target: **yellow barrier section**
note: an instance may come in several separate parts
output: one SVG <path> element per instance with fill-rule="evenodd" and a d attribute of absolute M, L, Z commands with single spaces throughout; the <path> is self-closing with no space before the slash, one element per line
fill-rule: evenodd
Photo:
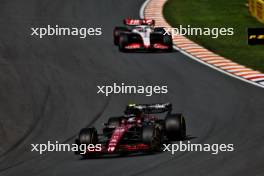
<path fill-rule="evenodd" d="M 256 0 L 256 17 L 260 22 L 264 23 L 264 0 Z"/>
<path fill-rule="evenodd" d="M 250 14 L 254 17 L 259 21 L 263 23 L 264 23 L 264 0 L 248 0 L 248 6 Z"/>
<path fill-rule="evenodd" d="M 254 17 L 256 16 L 256 0 L 249 0 L 248 3 L 249 10 L 250 14 Z"/>

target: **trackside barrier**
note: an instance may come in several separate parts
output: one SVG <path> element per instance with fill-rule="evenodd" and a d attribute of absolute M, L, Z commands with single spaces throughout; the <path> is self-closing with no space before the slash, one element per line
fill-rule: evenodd
<path fill-rule="evenodd" d="M 260 22 L 264 23 L 264 0 L 257 0 L 256 5 L 256 17 Z"/>
<path fill-rule="evenodd" d="M 250 14 L 254 17 L 259 21 L 263 23 L 264 23 L 264 0 L 249 0 L 248 3 L 249 10 Z"/>
<path fill-rule="evenodd" d="M 248 3 L 249 10 L 250 14 L 254 17 L 256 16 L 256 0 L 249 0 Z"/>

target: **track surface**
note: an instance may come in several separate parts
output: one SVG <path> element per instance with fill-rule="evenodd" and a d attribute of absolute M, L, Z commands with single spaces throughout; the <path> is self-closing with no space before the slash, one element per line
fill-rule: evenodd
<path fill-rule="evenodd" d="M 110 0 L 69 1 L 47 0 L 39 2 L 33 1 L 8 0 L 0 3 L 0 50 L 1 54 L 0 69 L 0 176 L 11 176 L 15 175 L 26 176 L 35 175 L 40 176 L 94 175 L 98 176 L 111 175 L 196 175 L 253 175 L 264 175 L 264 149 L 264 109 L 264 90 L 224 75 L 191 60 L 177 52 L 160 54 L 142 53 L 129 54 L 121 53 L 112 45 L 112 30 L 115 25 L 119 24 L 125 16 L 138 17 L 138 12 L 143 0 L 136 1 Z M 176 111 L 183 111 L 186 117 L 188 134 L 197 138 L 192 139 L 192 143 L 234 143 L 236 152 L 213 155 L 201 152 L 193 152 L 179 153 L 172 157 L 169 153 L 145 156 L 104 158 L 99 159 L 83 160 L 69 152 L 61 153 L 50 153 L 40 156 L 36 153 L 30 152 L 30 143 L 47 143 L 47 140 L 58 140 L 62 142 L 72 142 L 79 129 L 88 125 L 98 126 L 110 116 L 119 114 L 128 102 L 151 103 L 169 101 L 173 103 Z M 67 38 L 35 40 L 29 37 L 30 32 L 29 27 L 48 24 L 98 26 L 103 27 L 103 36 L 80 39 Z M 122 95 L 107 97 L 96 94 L 96 85 L 106 85 L 114 82 L 121 83 L 149 85 L 169 85 L 169 91 L 168 95 L 156 95 L 151 97 Z"/>

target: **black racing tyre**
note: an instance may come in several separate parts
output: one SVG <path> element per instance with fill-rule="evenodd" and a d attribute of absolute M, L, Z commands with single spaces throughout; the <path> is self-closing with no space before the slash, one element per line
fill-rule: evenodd
<path fill-rule="evenodd" d="M 165 49 L 170 52 L 171 52 L 173 48 L 172 38 L 171 35 L 164 35 L 160 32 L 155 32 L 151 34 L 150 37 L 151 44 L 160 43 L 164 44 L 164 45 L 168 46 L 168 49 Z"/>
<path fill-rule="evenodd" d="M 168 51 L 172 51 L 173 47 L 173 44 L 171 35 L 164 35 L 163 38 L 163 43 L 167 46 L 169 46 Z"/>
<path fill-rule="evenodd" d="M 181 114 L 170 114 L 166 117 L 165 121 L 165 125 L 166 135 L 169 141 L 182 140 L 184 140 L 186 137 L 186 126 L 184 116 Z"/>
<path fill-rule="evenodd" d="M 159 128 L 158 128 L 154 126 L 145 126 L 144 128 L 143 126 L 142 133 L 142 139 L 143 143 L 144 143 L 150 146 L 150 151 L 153 152 L 159 152 L 161 150 L 162 140 L 163 142 L 162 137 L 163 139 L 162 133 Z"/>
<path fill-rule="evenodd" d="M 79 138 L 78 140 L 79 144 L 85 144 L 87 145 L 92 144 L 96 144 L 98 141 L 98 137 L 97 130 L 94 128 L 85 128 L 81 129 L 81 130 L 79 134 Z"/>
<path fill-rule="evenodd" d="M 122 32 L 125 32 L 130 31 L 125 27 L 115 27 L 113 31 L 114 45 L 118 45 L 119 43 L 119 37 Z"/>
<path fill-rule="evenodd" d="M 159 120 L 155 122 L 155 127 L 159 129 L 161 133 L 161 143 L 165 142 L 164 141 L 165 131 L 165 120 Z"/>
<path fill-rule="evenodd" d="M 162 34 L 153 32 L 153 33 L 150 34 L 150 40 L 151 44 L 157 43 L 158 41 L 158 43 L 162 42 L 163 36 Z"/>
<path fill-rule="evenodd" d="M 120 51 L 125 52 L 126 50 L 125 46 L 127 45 L 128 41 L 128 35 L 126 34 L 121 34 L 119 37 L 119 45 L 118 43 L 119 49 Z"/>
<path fill-rule="evenodd" d="M 107 124 L 108 128 L 115 128 L 119 126 L 120 126 L 121 122 L 121 118 L 119 117 L 113 117 L 109 118 L 109 119 Z"/>

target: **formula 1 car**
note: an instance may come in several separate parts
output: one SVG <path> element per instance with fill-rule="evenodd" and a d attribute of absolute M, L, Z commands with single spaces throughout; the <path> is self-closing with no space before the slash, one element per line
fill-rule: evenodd
<path fill-rule="evenodd" d="M 162 148 L 162 144 L 165 140 L 168 141 L 181 140 L 185 139 L 186 135 L 186 129 L 185 120 L 182 114 L 172 114 L 172 104 L 168 103 L 164 103 L 162 104 L 131 104 L 126 107 L 125 111 L 123 116 L 117 117 L 113 117 L 109 118 L 107 123 L 105 123 L 102 132 L 102 134 L 98 134 L 96 128 L 85 128 L 81 129 L 78 137 L 76 140 L 76 144 L 80 145 L 84 144 L 88 146 L 88 145 L 93 144 L 95 145 L 100 144 L 102 149 L 95 151 L 88 151 L 82 156 L 86 157 L 92 154 L 107 154 L 116 153 L 123 154 L 121 153 L 140 152 L 159 152 Z M 166 114 L 164 119 L 157 116 L 161 113 Z"/>
<path fill-rule="evenodd" d="M 113 32 L 114 44 L 118 46 L 120 51 L 124 52 L 129 51 L 141 50 L 152 51 L 157 50 L 168 51 L 172 51 L 173 45 L 172 39 L 171 35 L 170 35 L 166 33 L 164 28 L 160 27 L 154 27 L 155 23 L 155 21 L 150 19 L 131 19 L 127 18 L 129 19 L 124 19 L 124 25 L 126 26 L 119 27 L 115 27 Z"/>

